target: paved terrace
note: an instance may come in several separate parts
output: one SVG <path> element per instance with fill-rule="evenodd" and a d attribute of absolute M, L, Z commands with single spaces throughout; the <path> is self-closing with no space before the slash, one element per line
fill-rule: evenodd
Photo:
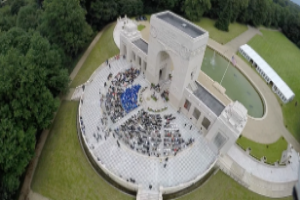
<path fill-rule="evenodd" d="M 209 46 L 225 56 L 227 59 L 231 59 L 232 55 L 234 55 L 237 63 L 237 67 L 250 79 L 253 85 L 259 90 L 263 97 L 267 108 L 264 117 L 260 119 L 255 119 L 249 116 L 247 124 L 242 134 L 248 138 L 257 142 L 264 143 L 272 143 L 278 140 L 283 135 L 289 143 L 291 143 L 297 152 L 300 152 L 300 145 L 298 141 L 293 137 L 285 127 L 283 123 L 283 117 L 281 108 L 273 92 L 253 69 L 251 69 L 247 63 L 235 54 L 237 45 L 242 43 L 246 43 L 253 36 L 259 32 L 250 27 L 249 31 L 244 32 L 246 33 L 238 37 L 237 42 L 231 41 L 236 45 L 228 45 L 232 43 L 230 42 L 224 46 L 209 38 L 208 44 Z M 231 101 L 231 100 L 228 96 L 221 93 L 213 86 L 213 80 L 201 71 L 198 78 L 198 81 L 217 97 L 224 105 L 228 105 Z M 149 32 L 150 22 L 143 22 L 146 27 L 142 32 L 143 39 L 147 41 L 147 38 L 149 38 Z M 119 37 L 118 29 L 115 29 L 114 33 L 114 37 Z"/>
<path fill-rule="evenodd" d="M 292 195 L 292 189 L 298 179 L 299 159 L 297 153 L 293 149 L 292 153 L 291 164 L 285 166 L 281 166 L 277 167 L 261 163 L 247 154 L 246 152 L 242 150 L 235 144 L 228 152 L 228 154 L 220 156 L 219 163 L 220 167 L 223 171 L 227 173 L 237 180 L 250 190 L 259 194 L 270 197 L 275 198 L 280 198 Z"/>
<path fill-rule="evenodd" d="M 126 181 L 131 178 L 135 180 L 137 185 L 141 186 L 144 189 L 148 189 L 150 183 L 153 187 L 152 190 L 159 190 L 159 186 L 168 187 L 178 186 L 182 183 L 189 182 L 202 175 L 213 165 L 217 158 L 217 154 L 212 151 L 207 142 L 198 129 L 194 128 L 190 131 L 190 126 L 184 126 L 185 122 L 189 125 L 192 124 L 188 119 L 178 113 L 170 107 L 165 111 L 160 114 L 172 114 L 176 116 L 176 123 L 184 139 L 192 137 L 195 139 L 195 143 L 190 147 L 184 149 L 175 156 L 169 156 L 167 163 L 164 158 L 150 157 L 133 151 L 122 143 L 119 149 L 115 138 L 110 136 L 104 141 L 104 134 L 102 130 L 97 131 L 97 126 L 101 127 L 100 119 L 102 116 L 102 111 L 100 107 L 100 100 L 99 90 L 103 95 L 106 92 L 103 86 L 107 81 L 107 77 L 110 72 L 114 75 L 130 67 L 129 63 L 122 59 L 111 62 L 111 70 L 107 67 L 102 68 L 94 73 L 89 81 L 90 82 L 86 87 L 83 96 L 83 103 L 80 110 L 85 128 L 84 140 L 92 153 L 97 159 L 98 164 L 106 167 L 110 172 Z M 140 107 L 131 112 L 115 124 L 110 123 L 109 126 L 113 129 L 126 121 L 130 117 L 138 112 L 142 107 Z M 143 87 L 147 85 L 145 79 L 141 75 L 134 81 L 133 85 L 139 84 Z M 93 135 L 96 132 L 102 135 L 102 140 L 97 141 Z M 163 167 L 166 162 L 166 168 Z"/>
<path fill-rule="evenodd" d="M 227 155 L 222 155 L 219 160 L 219 164 L 221 169 L 233 177 L 246 187 L 254 192 L 270 197 L 278 198 L 288 196 L 291 194 L 291 190 L 295 183 L 297 164 L 299 167 L 299 162 L 295 150 L 293 154 L 292 164 L 285 167 L 278 168 L 269 166 L 253 159 L 241 149 L 234 144 Z M 237 66 L 248 78 L 263 96 L 265 104 L 267 105 L 264 117 L 260 119 L 255 119 L 251 117 L 248 117 L 248 122 L 242 134 L 252 140 L 262 143 L 272 143 L 282 136 L 284 136 L 289 143 L 291 143 L 296 151 L 300 153 L 300 143 L 288 132 L 283 123 L 283 119 L 281 107 L 272 91 L 251 67 L 235 54 L 238 44 L 245 43 L 252 38 L 256 34 L 252 29 L 244 36 L 239 37 L 236 41 L 224 46 L 209 38 L 208 45 L 225 56 L 227 59 L 231 59 L 232 55 L 235 55 Z M 225 105 L 229 104 L 231 100 L 228 96 L 223 94 L 213 86 L 214 81 L 203 72 L 201 70 L 197 80 Z M 149 36 L 149 29 L 144 29 L 141 34 L 146 41 Z M 150 27 L 149 22 L 144 22 L 145 27 Z"/>

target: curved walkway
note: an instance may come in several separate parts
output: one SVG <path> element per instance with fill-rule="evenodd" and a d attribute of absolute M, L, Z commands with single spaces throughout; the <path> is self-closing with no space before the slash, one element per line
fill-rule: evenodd
<path fill-rule="evenodd" d="M 298 152 L 300 152 L 300 145 L 298 141 L 293 137 L 285 127 L 283 121 L 282 109 L 276 97 L 272 91 L 266 83 L 257 75 L 256 71 L 251 68 L 245 61 L 235 54 L 235 51 L 231 49 L 227 46 L 223 46 L 211 39 L 209 39 L 208 44 L 212 48 L 217 50 L 230 60 L 233 55 L 235 55 L 237 66 L 247 77 L 262 94 L 264 98 L 267 107 L 265 115 L 262 119 L 257 119 L 249 118 L 246 126 L 242 133 L 245 136 L 250 139 L 260 143 L 272 143 L 279 139 L 283 135 L 287 141 L 293 145 L 294 149 Z"/>
<path fill-rule="evenodd" d="M 247 188 L 252 191 L 259 194 L 269 197 L 276 198 L 280 198 L 290 196 L 292 193 L 292 189 L 298 179 L 299 158 L 297 154 L 293 149 L 292 153 L 291 164 L 285 166 L 277 167 L 264 164 L 260 162 L 248 155 L 235 144 L 228 152 L 226 155 L 222 155 L 219 159 L 219 165 L 220 169 L 232 177 Z"/>

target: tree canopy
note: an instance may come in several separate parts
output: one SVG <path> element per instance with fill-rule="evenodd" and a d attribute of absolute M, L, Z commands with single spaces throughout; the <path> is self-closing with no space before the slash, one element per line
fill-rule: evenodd
<path fill-rule="evenodd" d="M 4 18 L 0 18 L 0 26 L 1 30 L 0 39 L 0 141 L 0 199 L 8 200 L 13 199 L 13 195 L 19 187 L 20 183 L 19 179 L 25 170 L 34 153 L 37 133 L 44 129 L 48 128 L 53 118 L 53 115 L 59 104 L 57 97 L 60 93 L 67 91 L 69 81 L 68 70 L 64 65 L 65 58 L 65 54 L 57 44 L 48 42 L 47 35 L 43 36 L 39 33 L 40 16 L 43 11 L 35 3 L 16 0 L 0 8 L 0 15 L 5 16 Z"/>
<path fill-rule="evenodd" d="M 182 8 L 187 18 L 188 18 L 193 21 L 200 20 L 201 17 L 203 16 L 204 12 L 208 11 L 211 7 L 211 3 L 210 0 L 185 0 Z"/>
<path fill-rule="evenodd" d="M 91 27 L 87 23 L 85 20 L 85 16 L 86 12 L 81 8 L 79 0 L 45 0 L 43 4 L 45 10 L 42 15 L 42 22 L 40 28 L 43 35 L 48 38 L 50 42 L 58 45 L 69 55 L 73 56 L 77 54 L 79 50 L 84 46 L 89 39 L 92 33 Z"/>

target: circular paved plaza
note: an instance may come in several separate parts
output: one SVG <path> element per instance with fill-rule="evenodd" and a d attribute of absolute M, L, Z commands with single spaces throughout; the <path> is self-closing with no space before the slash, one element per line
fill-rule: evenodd
<path fill-rule="evenodd" d="M 155 93 L 158 99 L 156 102 L 150 96 L 154 94 L 154 89 L 150 90 L 150 85 L 139 72 L 131 69 L 131 65 L 125 60 L 121 58 L 110 62 L 110 66 L 105 66 L 96 71 L 89 83 L 85 85 L 84 90 L 79 109 L 79 118 L 82 137 L 85 145 L 95 161 L 100 168 L 121 185 L 130 189 L 137 188 L 151 189 L 157 191 L 161 188 L 175 188 L 174 191 L 182 189 L 201 179 L 214 165 L 217 159 L 217 155 L 208 144 L 200 131 L 191 124 L 190 120 L 185 117 L 172 108 L 166 101 L 162 101 L 161 92 L 159 91 Z M 128 88 L 140 87 L 134 99 L 129 99 L 125 94 Z M 160 108 L 162 112 L 155 112 L 149 111 Z M 164 84 L 160 87 L 164 90 Z M 125 97 L 126 102 L 123 101 Z"/>

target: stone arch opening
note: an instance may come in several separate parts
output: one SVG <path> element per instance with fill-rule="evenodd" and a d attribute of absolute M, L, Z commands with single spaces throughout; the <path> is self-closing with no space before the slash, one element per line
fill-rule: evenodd
<path fill-rule="evenodd" d="M 121 56 L 125 56 L 126 58 L 127 54 L 127 48 L 126 44 L 122 43 L 121 44 L 121 51 L 119 52 L 122 52 Z"/>
<path fill-rule="evenodd" d="M 157 56 L 157 65 L 159 70 L 158 71 L 159 82 L 163 82 L 171 79 L 174 68 L 172 60 L 168 52 L 164 51 L 161 51 Z"/>

